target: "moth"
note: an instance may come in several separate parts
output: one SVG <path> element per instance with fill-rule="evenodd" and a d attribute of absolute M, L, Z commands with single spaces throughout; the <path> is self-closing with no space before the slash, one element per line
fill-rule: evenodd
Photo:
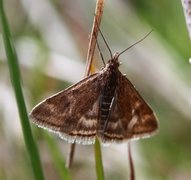
<path fill-rule="evenodd" d="M 132 84 L 118 69 L 120 64 L 118 60 L 121 53 L 117 53 L 111 57 L 111 58 L 106 65 L 101 71 L 91 75 L 66 89 L 48 98 L 41 102 L 33 108 L 30 114 L 33 123 L 41 127 L 57 134 L 63 139 L 70 143 L 85 144 L 94 144 L 96 136 L 102 143 L 106 144 L 114 142 L 122 142 L 126 140 L 138 139 L 148 137 L 156 133 L 158 129 L 158 122 L 152 110 L 137 91 Z"/>

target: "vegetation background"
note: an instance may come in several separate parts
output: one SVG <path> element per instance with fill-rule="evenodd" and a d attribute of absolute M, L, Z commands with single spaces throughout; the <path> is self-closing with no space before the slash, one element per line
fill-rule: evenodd
<path fill-rule="evenodd" d="M 156 113 L 160 123 L 160 132 L 155 136 L 148 139 L 132 142 L 132 151 L 137 179 L 146 180 L 191 180 L 191 112 L 191 65 L 188 61 L 191 55 L 191 47 L 180 0 L 158 0 L 154 1 L 144 0 L 111 0 L 106 2 L 101 28 L 113 52 L 122 50 L 142 37 L 152 29 L 155 31 L 144 41 L 121 56 L 121 71 L 125 73 Z M 15 45 L 20 65 L 23 89 L 28 111 L 41 100 L 65 88 L 83 78 L 89 36 L 95 9 L 95 1 L 79 0 L 72 1 L 44 0 L 6 0 L 4 4 Z M 34 177 L 24 143 L 15 99 L 12 88 L 2 39 L 2 35 L 0 30 L 0 179 L 5 180 L 17 179 L 22 180 L 32 180 Z M 62 173 L 62 166 L 66 159 L 69 145 L 53 134 L 50 135 L 43 130 L 32 125 L 33 130 L 38 146 L 46 180 L 63 179 Z M 124 180 L 128 178 L 128 169 L 127 144 L 102 147 L 103 161 L 106 179 L 115 180 L 119 179 Z M 96 179 L 93 146 L 77 146 L 73 168 L 71 174 L 73 179 Z M 105 59 L 109 59 L 109 53 L 100 37 L 99 42 Z M 99 56 L 96 51 L 94 63 L 99 71 L 103 66 Z"/>

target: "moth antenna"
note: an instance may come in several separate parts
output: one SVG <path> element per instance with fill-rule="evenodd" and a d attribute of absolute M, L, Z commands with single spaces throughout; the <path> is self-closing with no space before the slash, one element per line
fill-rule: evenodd
<path fill-rule="evenodd" d="M 104 58 L 99 45 L 97 40 L 96 38 L 96 42 L 99 53 L 100 56 L 104 65 L 105 68 L 106 64 L 104 60 Z"/>
<path fill-rule="evenodd" d="M 111 58 L 112 59 L 113 58 L 111 49 L 110 48 L 102 32 L 100 28 L 98 26 L 98 29 L 104 41 L 104 43 L 105 43 L 107 48 L 108 48 Z"/>
<path fill-rule="evenodd" d="M 128 50 L 129 49 L 141 42 L 145 39 L 152 33 L 153 29 L 142 38 L 133 44 L 129 46 L 129 47 L 125 49 L 121 52 L 118 54 L 117 58 L 122 54 Z"/>
<path fill-rule="evenodd" d="M 96 20 L 95 19 L 96 23 L 95 23 L 98 29 L 98 30 L 100 33 L 105 44 L 109 51 L 111 58 L 112 59 L 113 58 L 111 49 L 110 49 L 109 45 L 106 40 L 98 24 Z"/>

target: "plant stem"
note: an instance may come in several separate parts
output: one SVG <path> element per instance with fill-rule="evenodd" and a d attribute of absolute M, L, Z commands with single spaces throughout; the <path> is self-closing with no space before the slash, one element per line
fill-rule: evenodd
<path fill-rule="evenodd" d="M 93 60 L 93 58 L 95 50 L 97 37 L 99 29 L 98 29 L 100 24 L 103 12 L 105 0 L 97 0 L 96 6 L 94 19 L 92 29 L 90 36 L 90 38 L 87 55 L 86 64 L 86 69 L 84 77 L 86 77 L 91 74 L 91 68 Z M 68 159 L 67 163 L 67 167 L 71 168 L 73 160 L 73 158 L 75 151 L 75 144 L 71 144 L 70 146 L 70 150 Z M 102 161 L 95 161 L 97 162 L 95 163 L 100 162 L 100 164 L 98 165 L 102 167 L 101 169 L 103 170 L 103 164 L 102 166 Z M 100 145 L 98 146 L 95 145 L 95 149 L 98 148 L 99 148 L 100 153 L 100 157 L 101 155 Z M 96 138 L 97 144 L 99 144 L 99 142 Z M 98 166 L 97 163 L 96 166 Z M 103 175 L 102 177 L 104 177 Z M 98 174 L 97 175 L 98 177 Z"/>
<path fill-rule="evenodd" d="M 66 167 L 70 169 L 71 168 L 74 156 L 75 148 L 75 143 L 74 143 L 70 145 L 70 148 L 68 158 L 66 163 Z"/>
<path fill-rule="evenodd" d="M 131 152 L 131 145 L 129 141 L 128 143 L 128 154 L 129 158 L 130 172 L 130 180 L 135 180 L 135 174 L 134 169 L 134 165 Z"/>
<path fill-rule="evenodd" d="M 96 138 L 95 144 L 94 147 L 95 156 L 96 168 L 97 180 L 104 180 L 104 173 L 102 159 L 101 149 L 100 144 L 98 139 Z"/>
<path fill-rule="evenodd" d="M 191 20 L 191 0 L 181 0 L 184 12 L 186 24 L 187 24 L 187 28 L 189 33 L 190 40 L 191 38 L 191 22 L 190 24 Z"/>
<path fill-rule="evenodd" d="M 90 38 L 88 50 L 86 61 L 86 66 L 85 77 L 89 75 L 90 75 L 91 71 L 91 67 L 92 63 L 95 50 L 97 37 L 99 30 L 100 29 L 98 29 L 101 22 L 102 14 L 103 14 L 104 4 L 105 0 L 97 0 L 97 2 L 96 6 L 94 19 L 92 29 L 90 36 Z"/>

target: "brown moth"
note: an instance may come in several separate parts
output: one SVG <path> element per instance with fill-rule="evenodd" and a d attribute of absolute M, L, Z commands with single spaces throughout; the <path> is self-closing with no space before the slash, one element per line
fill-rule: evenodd
<path fill-rule="evenodd" d="M 102 143 L 120 142 L 127 140 L 137 139 L 149 137 L 157 132 L 158 128 L 158 122 L 152 110 L 139 94 L 132 84 L 118 69 L 119 65 L 118 59 L 120 54 L 116 53 L 108 62 L 104 68 L 100 72 L 93 74 L 64 90 L 46 99 L 34 107 L 30 115 L 32 122 L 43 128 L 58 134 L 63 139 L 71 143 L 84 144 L 94 144 L 96 135 Z"/>

